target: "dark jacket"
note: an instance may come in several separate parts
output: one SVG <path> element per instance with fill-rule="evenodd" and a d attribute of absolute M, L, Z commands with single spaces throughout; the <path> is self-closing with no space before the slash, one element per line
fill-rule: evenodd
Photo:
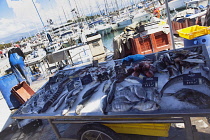
<path fill-rule="evenodd" d="M 23 57 L 24 60 L 25 58 L 24 54 L 20 48 L 13 48 L 8 51 L 8 56 L 9 58 L 11 54 L 16 53 L 20 56 Z"/>

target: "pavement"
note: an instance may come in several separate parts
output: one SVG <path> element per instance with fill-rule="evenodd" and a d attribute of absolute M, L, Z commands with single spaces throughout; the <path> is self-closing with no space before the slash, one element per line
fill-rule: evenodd
<path fill-rule="evenodd" d="M 31 125 L 27 127 L 26 126 L 26 130 L 22 129 L 19 129 L 16 123 L 14 123 L 0 133 L 0 139 L 3 140 L 53 140 L 57 139 L 51 127 L 47 121 L 48 120 L 42 120 L 42 125 L 39 126 Z M 169 137 L 163 137 L 143 136 L 135 135 L 119 134 L 120 139 L 123 140 L 140 140 L 138 139 L 145 140 L 185 140 L 185 132 L 184 125 L 182 124 L 176 124 L 172 123 L 171 126 L 169 133 Z M 203 118 L 192 118 L 192 123 L 193 125 L 197 124 L 197 132 L 195 132 L 197 136 L 197 140 L 209 140 L 210 134 L 210 128 L 208 123 L 206 119 L 202 117 Z M 60 132 L 62 137 L 76 139 L 77 137 L 76 135 L 78 131 L 82 125 L 76 124 L 59 124 L 57 125 L 59 132 Z"/>

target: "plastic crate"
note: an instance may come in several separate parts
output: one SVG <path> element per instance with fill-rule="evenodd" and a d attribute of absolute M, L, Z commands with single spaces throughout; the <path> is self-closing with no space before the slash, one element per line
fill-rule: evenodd
<path fill-rule="evenodd" d="M 131 134 L 146 135 L 153 136 L 168 137 L 169 134 L 168 133 L 171 124 L 169 123 L 130 123 L 126 124 L 105 124 L 103 125 L 107 126 L 113 130 L 117 133 Z"/>
<path fill-rule="evenodd" d="M 193 25 L 195 26 L 191 26 L 183 29 L 177 30 L 178 33 L 180 37 L 190 40 L 195 38 L 201 36 L 208 34 L 207 28 L 209 27 L 206 27 L 197 25 Z"/>
<path fill-rule="evenodd" d="M 31 98 L 31 96 L 35 93 L 28 84 L 24 81 L 20 83 L 13 87 L 11 91 L 14 96 L 20 101 L 20 103 L 24 104 L 27 100 Z"/>
<path fill-rule="evenodd" d="M 207 29 L 207 34 L 210 34 L 210 26 L 208 27 L 207 27 L 206 31 Z"/>

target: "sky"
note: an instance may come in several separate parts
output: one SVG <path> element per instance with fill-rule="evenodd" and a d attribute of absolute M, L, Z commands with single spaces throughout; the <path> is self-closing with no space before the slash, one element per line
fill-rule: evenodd
<path fill-rule="evenodd" d="M 99 9 L 97 5 L 99 5 L 100 9 L 100 10 L 104 10 L 104 2 L 105 0 L 0 0 L 0 44 L 5 43 L 7 43 L 17 41 L 17 39 L 21 39 L 24 35 L 30 36 L 36 29 L 37 32 L 43 29 L 43 26 L 41 21 L 37 13 L 33 4 L 33 1 L 37 9 L 44 24 L 45 25 L 47 25 L 47 21 L 48 19 L 52 19 L 56 25 L 57 24 L 58 24 L 66 22 L 66 18 L 68 20 L 73 18 L 73 16 L 71 10 L 75 8 L 76 8 L 76 3 L 79 10 L 79 12 L 83 15 L 89 15 L 92 13 L 90 12 L 95 13 L 99 11 L 98 9 Z M 132 0 L 118 0 L 118 5 L 123 6 L 129 3 L 134 1 Z M 114 0 L 106 0 L 107 1 L 110 8 L 116 8 L 115 3 L 114 5 Z"/>

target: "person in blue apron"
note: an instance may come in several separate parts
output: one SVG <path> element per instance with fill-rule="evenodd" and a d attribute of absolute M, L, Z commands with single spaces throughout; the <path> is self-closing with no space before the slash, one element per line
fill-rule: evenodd
<path fill-rule="evenodd" d="M 8 54 L 9 62 L 11 66 L 11 68 L 16 77 L 19 82 L 25 81 L 30 85 L 32 82 L 31 78 L 31 74 L 29 70 L 26 66 L 24 62 L 25 57 L 24 54 L 20 48 L 16 47 L 17 48 L 13 48 L 8 51 Z"/>

